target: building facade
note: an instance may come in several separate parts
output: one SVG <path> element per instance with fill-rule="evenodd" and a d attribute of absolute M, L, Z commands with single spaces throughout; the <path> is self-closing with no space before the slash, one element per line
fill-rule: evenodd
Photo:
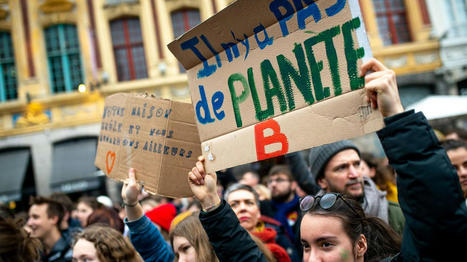
<path fill-rule="evenodd" d="M 169 42 L 228 5 L 233 0 L 0 0 L 0 92 L 0 164 L 1 170 L 0 202 L 23 201 L 31 194 L 46 195 L 56 190 L 68 193 L 105 190 L 104 180 L 98 176 L 98 171 L 93 164 L 104 97 L 119 92 L 145 92 L 164 98 L 180 101 L 190 102 L 185 71 L 166 47 Z M 455 92 L 445 84 L 440 51 L 440 34 L 433 34 L 435 17 L 428 15 L 432 7 L 427 5 L 424 0 L 359 0 L 374 56 L 396 71 L 404 104 L 410 104 L 430 94 Z"/>
<path fill-rule="evenodd" d="M 226 6 L 229 1 L 219 0 L 15 0 L 0 0 L 0 94 L 0 162 L 1 170 L 0 202 L 18 201 L 26 202 L 30 194 L 46 195 L 57 190 L 67 193 L 101 191 L 106 188 L 93 163 L 95 155 L 104 97 L 119 92 L 151 93 L 162 98 L 190 102 L 185 71 L 166 47 L 169 42 Z"/>
<path fill-rule="evenodd" d="M 440 40 L 440 51 L 442 63 L 442 67 L 437 70 L 437 74 L 439 74 L 444 81 L 445 89 L 445 94 L 456 95 L 467 95 L 467 1 L 463 0 L 427 0 L 427 4 L 429 9 L 430 18 L 433 24 L 432 36 Z"/>
<path fill-rule="evenodd" d="M 370 41 L 375 57 L 394 70 L 398 77 L 399 90 L 404 107 L 411 104 L 431 94 L 442 93 L 444 92 L 441 78 L 434 72 L 441 67 L 440 46 L 438 39 L 432 37 L 432 25 L 425 0 L 360 0 L 361 5 Z"/>

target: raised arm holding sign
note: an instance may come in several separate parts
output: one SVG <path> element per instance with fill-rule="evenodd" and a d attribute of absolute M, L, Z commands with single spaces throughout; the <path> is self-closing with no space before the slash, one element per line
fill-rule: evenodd
<path fill-rule="evenodd" d="M 394 72 L 388 69 L 377 60 L 371 60 L 362 66 L 361 75 L 374 71 L 365 76 L 365 86 L 366 98 L 385 118 L 386 125 L 378 134 L 391 164 L 398 174 L 398 183 L 399 199 L 406 221 L 400 252 L 386 249 L 381 245 L 383 241 L 370 237 L 374 230 L 382 231 L 380 235 L 385 238 L 389 235 L 381 221 L 366 217 L 358 202 L 344 196 L 333 194 L 305 198 L 309 203 L 300 203 L 305 213 L 301 225 L 301 239 L 304 249 L 304 261 L 311 261 L 320 258 L 321 261 L 329 261 L 330 256 L 342 261 L 379 261 L 384 258 L 388 261 L 418 261 L 422 260 L 433 261 L 464 261 L 467 257 L 464 246 L 467 240 L 467 210 L 455 169 L 452 166 L 444 150 L 440 147 L 435 135 L 422 113 L 404 112 L 399 96 Z M 252 241 L 247 239 L 241 230 L 241 226 L 229 214 L 233 212 L 226 202 L 222 201 L 207 212 L 201 213 L 200 218 L 218 257 L 232 255 L 229 250 L 221 247 L 235 243 L 245 249 L 243 254 L 253 255 L 258 250 L 251 246 Z M 190 186 L 196 196 L 205 199 L 216 199 L 215 190 L 206 190 L 215 184 L 215 175 L 206 172 L 203 161 L 198 161 L 195 168 L 188 174 Z M 228 235 L 223 234 L 220 225 L 228 225 L 226 229 L 237 234 Z M 252 256 L 249 261 L 261 261 L 261 256 Z M 322 245 L 329 240 L 332 244 L 323 249 Z M 343 229 L 351 227 L 351 233 Z M 211 205 L 210 200 L 204 206 Z"/>

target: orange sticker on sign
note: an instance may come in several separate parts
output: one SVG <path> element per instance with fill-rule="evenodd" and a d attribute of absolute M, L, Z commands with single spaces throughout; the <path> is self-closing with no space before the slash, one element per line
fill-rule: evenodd
<path fill-rule="evenodd" d="M 115 152 L 109 151 L 108 150 L 106 157 L 106 166 L 107 174 L 110 174 L 113 168 L 115 161 L 116 156 Z"/>

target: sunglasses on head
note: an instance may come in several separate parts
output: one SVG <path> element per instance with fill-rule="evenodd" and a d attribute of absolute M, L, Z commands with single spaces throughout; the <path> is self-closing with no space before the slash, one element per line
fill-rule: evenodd
<path fill-rule="evenodd" d="M 331 209 L 335 204 L 339 198 L 342 199 L 345 204 L 352 209 L 352 210 L 358 217 L 362 216 L 347 202 L 342 194 L 334 193 L 325 193 L 327 194 L 317 196 L 313 196 L 309 195 L 303 198 L 300 203 L 300 208 L 303 212 L 307 212 L 308 211 L 315 208 L 318 204 L 322 209 L 327 210 Z"/>

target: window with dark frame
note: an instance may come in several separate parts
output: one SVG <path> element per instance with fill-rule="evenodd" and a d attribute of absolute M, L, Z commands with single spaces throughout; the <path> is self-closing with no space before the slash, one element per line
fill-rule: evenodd
<path fill-rule="evenodd" d="M 0 32 L 0 102 L 17 99 L 18 95 L 17 90 L 17 81 L 15 63 L 14 57 L 14 53 L 11 36 L 11 32 Z"/>
<path fill-rule="evenodd" d="M 69 24 L 57 24 L 49 27 L 45 29 L 45 37 L 50 79 L 52 93 L 70 92 L 78 89 L 78 86 L 83 83 L 83 75 L 81 61 L 79 42 L 76 26 Z"/>
<path fill-rule="evenodd" d="M 200 15 L 199 10 L 195 9 L 182 9 L 171 12 L 172 27 L 175 39 L 180 36 L 184 33 L 188 31 L 200 23 Z M 179 67 L 180 73 L 186 72 L 183 66 L 179 62 Z"/>
<path fill-rule="evenodd" d="M 404 0 L 373 0 L 374 9 L 377 17 L 377 21 L 380 37 L 382 38 L 384 45 L 390 45 L 403 43 L 410 42 L 411 40 L 408 24 L 406 9 L 404 2 Z"/>
<path fill-rule="evenodd" d="M 118 81 L 126 81 L 146 78 L 148 77 L 146 65 L 144 47 L 140 23 L 140 19 L 133 17 L 128 18 L 122 18 L 114 20 L 110 22 L 111 34 L 117 72 Z"/>

